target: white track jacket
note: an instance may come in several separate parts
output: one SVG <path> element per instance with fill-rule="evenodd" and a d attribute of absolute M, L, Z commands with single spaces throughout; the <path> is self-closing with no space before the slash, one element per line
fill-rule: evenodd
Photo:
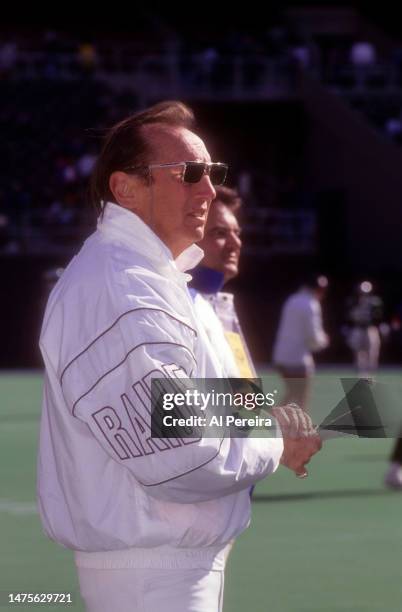
<path fill-rule="evenodd" d="M 327 347 L 329 342 L 328 337 L 323 328 L 321 304 L 309 289 L 301 289 L 287 299 L 282 309 L 281 317 L 273 352 L 273 360 L 275 364 L 287 367 L 296 367 L 305 366 L 311 374 L 314 370 L 314 360 L 312 354 Z"/>
<path fill-rule="evenodd" d="M 187 285 L 188 276 L 183 270 L 196 266 L 203 253 L 196 245 L 189 248 L 174 262 L 170 251 L 137 215 L 109 202 L 102 221 L 67 268 L 52 292 L 47 306 L 40 341 L 40 345 L 46 368 L 38 466 L 38 503 L 43 526 L 49 537 L 76 552 L 77 565 L 93 567 L 194 567 L 221 568 L 223 547 L 248 526 L 250 518 L 249 487 L 277 469 L 283 449 L 282 439 L 247 438 L 155 439 L 150 434 L 150 382 L 153 377 L 222 377 L 222 370 L 205 333 L 198 327 Z"/>

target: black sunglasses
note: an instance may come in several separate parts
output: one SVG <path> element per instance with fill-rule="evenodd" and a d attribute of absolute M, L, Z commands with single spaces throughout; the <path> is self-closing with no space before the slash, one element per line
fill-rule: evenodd
<path fill-rule="evenodd" d="M 175 167 L 181 166 L 183 169 L 182 177 L 183 182 L 190 183 L 198 183 L 206 173 L 210 178 L 211 183 L 216 186 L 224 184 L 228 169 L 228 165 L 220 162 L 215 163 L 211 162 L 185 161 L 187 162 L 178 162 L 162 164 L 154 164 L 144 167 L 130 167 L 125 169 L 125 171 L 131 170 L 132 171 L 148 168 L 150 171 L 152 168 Z"/>

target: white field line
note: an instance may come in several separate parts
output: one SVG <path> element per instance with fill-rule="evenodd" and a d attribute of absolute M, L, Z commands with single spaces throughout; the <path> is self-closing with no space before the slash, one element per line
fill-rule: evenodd
<path fill-rule="evenodd" d="M 35 502 L 22 502 L 10 500 L 8 499 L 0 498 L 0 513 L 6 513 L 11 514 L 17 516 L 21 516 L 34 515 L 38 513 L 37 507 Z"/>

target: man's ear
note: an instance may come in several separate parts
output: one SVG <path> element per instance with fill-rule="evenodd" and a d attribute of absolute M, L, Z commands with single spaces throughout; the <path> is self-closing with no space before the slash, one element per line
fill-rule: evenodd
<path fill-rule="evenodd" d="M 109 182 L 109 187 L 117 203 L 126 208 L 131 210 L 135 210 L 135 200 L 136 182 L 135 177 L 121 171 L 115 171 L 110 175 Z"/>

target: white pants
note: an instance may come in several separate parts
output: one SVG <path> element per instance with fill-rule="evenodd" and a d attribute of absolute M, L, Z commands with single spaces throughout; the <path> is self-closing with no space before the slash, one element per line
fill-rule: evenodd
<path fill-rule="evenodd" d="M 98 569 L 77 567 L 81 595 L 85 603 L 87 612 L 223 612 L 223 602 L 224 572 L 217 570 L 191 569 L 138 569 L 134 568 L 114 569 Z"/>

